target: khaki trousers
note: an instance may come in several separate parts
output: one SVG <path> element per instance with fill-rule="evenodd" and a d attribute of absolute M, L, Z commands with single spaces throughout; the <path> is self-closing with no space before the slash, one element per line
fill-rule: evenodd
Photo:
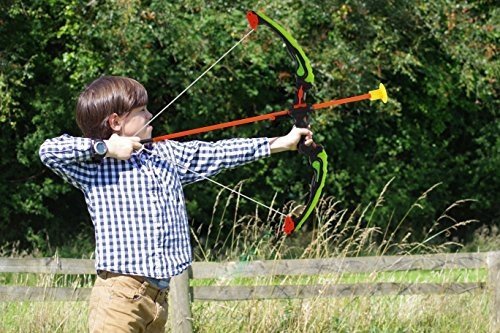
<path fill-rule="evenodd" d="M 167 320 L 168 296 L 168 289 L 160 290 L 141 277 L 117 274 L 109 272 L 100 272 L 91 293 L 90 300 L 89 323 L 89 331 L 92 333 L 100 333 L 151 332 L 165 332 L 165 325 Z"/>

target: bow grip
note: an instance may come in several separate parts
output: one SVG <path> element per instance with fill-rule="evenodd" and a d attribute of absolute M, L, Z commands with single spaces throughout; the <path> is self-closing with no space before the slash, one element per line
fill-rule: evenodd
<path fill-rule="evenodd" d="M 294 126 L 298 128 L 309 128 L 309 115 L 311 111 L 311 107 L 306 104 L 300 106 L 294 105 L 290 111 L 290 115 L 294 120 Z M 314 142 L 309 146 L 305 145 L 305 136 L 302 136 L 297 146 L 298 152 L 307 156 L 312 156 L 316 154 L 317 150 L 317 146 Z"/>

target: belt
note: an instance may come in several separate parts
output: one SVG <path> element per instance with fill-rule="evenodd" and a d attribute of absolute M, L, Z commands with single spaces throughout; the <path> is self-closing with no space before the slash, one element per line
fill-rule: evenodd
<path fill-rule="evenodd" d="M 105 280 L 109 278 L 124 276 L 132 278 L 144 285 L 145 289 L 145 294 L 155 300 L 165 297 L 169 291 L 169 286 L 170 278 L 166 279 L 157 279 L 140 276 L 134 275 L 123 274 L 106 271 L 98 270 L 97 275 L 101 278 Z"/>

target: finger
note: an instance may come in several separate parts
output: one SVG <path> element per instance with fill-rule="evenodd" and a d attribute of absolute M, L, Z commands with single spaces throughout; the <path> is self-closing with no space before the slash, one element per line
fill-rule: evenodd
<path fill-rule="evenodd" d="M 301 128 L 299 133 L 304 136 L 312 136 L 313 132 L 308 129 L 304 128 Z"/>
<path fill-rule="evenodd" d="M 136 136 L 132 137 L 129 137 L 130 140 L 134 142 L 138 142 L 142 139 L 140 137 Z"/>
<path fill-rule="evenodd" d="M 139 142 L 132 142 L 133 148 L 135 150 L 141 149 L 142 148 L 142 144 Z"/>

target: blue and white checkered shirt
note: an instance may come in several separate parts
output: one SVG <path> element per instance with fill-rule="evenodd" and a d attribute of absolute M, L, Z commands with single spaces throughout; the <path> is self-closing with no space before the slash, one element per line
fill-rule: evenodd
<path fill-rule="evenodd" d="M 213 143 L 194 141 L 184 143 L 165 141 L 154 144 L 151 150 L 143 150 L 124 161 L 106 157 L 101 163 L 92 162 L 92 139 L 64 135 L 46 141 L 42 145 L 39 152 L 42 162 L 59 175 L 83 192 L 95 228 L 96 250 L 96 269 L 126 274 L 162 279 L 179 274 L 191 264 L 192 258 L 188 220 L 182 186 L 215 174 L 224 169 L 238 166 L 270 155 L 268 138 L 223 140 Z"/>

